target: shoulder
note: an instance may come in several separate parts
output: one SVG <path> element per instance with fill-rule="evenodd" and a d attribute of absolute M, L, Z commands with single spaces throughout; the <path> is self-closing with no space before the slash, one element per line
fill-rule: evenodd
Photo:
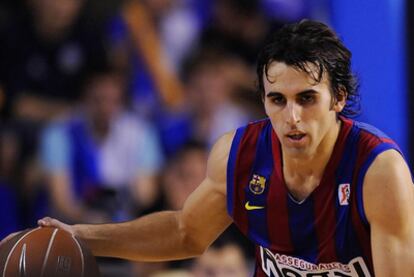
<path fill-rule="evenodd" d="M 389 139 L 388 135 L 386 134 L 381 130 L 374 126 L 367 123 L 353 120 L 348 119 L 348 121 L 353 123 L 356 127 L 366 132 L 366 133 L 378 138 Z"/>
<path fill-rule="evenodd" d="M 207 177 L 217 182 L 221 183 L 226 182 L 226 176 L 227 164 L 230 151 L 233 139 L 235 135 L 235 130 L 227 133 L 220 137 L 214 145 L 211 151 L 208 159 L 207 170 Z"/>
<path fill-rule="evenodd" d="M 374 126 L 366 123 L 348 119 L 344 121 L 345 123 L 352 126 L 359 131 L 356 133 L 358 134 L 359 146 L 366 151 L 369 151 L 375 148 L 382 143 L 383 147 L 389 148 L 393 148 L 400 152 L 398 145 L 386 134 L 386 133 Z M 376 150 L 379 151 L 381 150 Z"/>
<path fill-rule="evenodd" d="M 414 200 L 414 193 L 412 180 L 410 171 L 407 164 L 401 154 L 395 150 L 388 150 L 379 154 L 375 159 L 367 171 L 364 181 L 363 194 L 365 211 L 370 224 L 379 224 L 394 229 L 403 226 L 406 222 L 412 216 Z"/>
<path fill-rule="evenodd" d="M 364 151 L 369 151 L 375 148 L 380 145 L 383 145 L 375 151 L 381 152 L 385 150 L 391 148 L 401 152 L 396 142 L 385 133 L 379 129 L 369 124 L 363 122 L 347 120 L 355 127 L 359 130 L 358 134 L 359 142 L 360 142 L 359 147 L 363 147 L 361 148 L 366 150 Z"/>

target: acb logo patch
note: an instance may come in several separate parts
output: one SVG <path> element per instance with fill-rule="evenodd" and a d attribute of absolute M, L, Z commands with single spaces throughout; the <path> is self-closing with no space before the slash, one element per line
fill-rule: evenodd
<path fill-rule="evenodd" d="M 344 184 L 340 184 L 338 188 L 338 200 L 340 205 L 342 206 L 349 205 L 350 193 L 350 184 L 346 183 Z"/>

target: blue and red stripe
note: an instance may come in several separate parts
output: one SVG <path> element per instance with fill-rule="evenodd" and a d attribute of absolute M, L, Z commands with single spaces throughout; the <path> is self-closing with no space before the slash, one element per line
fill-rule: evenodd
<path fill-rule="evenodd" d="M 270 155 L 272 146 L 272 137 L 271 135 L 273 130 L 269 120 L 267 124 L 262 127 L 260 133 L 257 143 L 256 152 L 256 158 L 253 165 L 251 178 L 253 178 L 253 174 L 255 174 L 266 179 L 264 191 L 258 194 L 253 193 L 248 185 L 245 188 L 246 201 L 249 201 L 252 205 L 264 207 L 263 209 L 252 210 L 247 212 L 249 224 L 248 235 L 252 240 L 266 248 L 270 246 L 267 220 L 267 199 L 269 180 L 273 170 L 273 157 Z"/>
<path fill-rule="evenodd" d="M 237 129 L 235 133 L 229 155 L 227 169 L 227 206 L 228 214 L 233 218 L 233 213 L 234 197 L 236 185 L 234 178 L 235 178 L 235 172 L 237 163 L 237 156 L 239 148 L 240 142 L 245 133 L 246 127 L 242 127 Z"/>
<path fill-rule="evenodd" d="M 350 131 L 346 142 L 341 161 L 336 172 L 336 191 L 338 191 L 341 184 L 349 184 L 350 188 L 350 194 L 349 205 L 340 205 L 339 201 L 336 197 L 334 204 L 337 216 L 336 222 L 337 222 L 335 241 L 338 255 L 338 261 L 345 263 L 349 262 L 352 258 L 363 255 L 361 248 L 361 241 L 357 240 L 356 231 L 354 225 L 350 220 L 352 216 L 352 207 L 356 205 L 355 199 L 355 195 L 357 192 L 353 180 L 355 166 L 358 156 L 358 145 L 360 133 L 360 128 L 350 122 L 346 122 L 350 129 Z"/>
<path fill-rule="evenodd" d="M 318 239 L 318 263 L 327 263 L 337 259 L 336 229 L 338 218 L 336 209 L 332 209 L 337 201 L 337 186 L 331 185 L 336 183 L 336 177 L 335 173 L 341 161 L 340 157 L 346 147 L 345 143 L 351 130 L 350 125 L 345 122 L 344 123 L 341 128 L 340 133 L 336 142 L 330 159 L 327 165 L 320 185 L 316 189 L 313 195 L 315 203 L 315 209 L 314 211 L 317 216 L 315 218 L 315 227 Z"/>
<path fill-rule="evenodd" d="M 363 180 L 368 169 L 377 155 L 389 149 L 399 150 L 392 140 L 371 126 L 341 118 L 343 123 L 331 157 L 325 169 L 319 185 L 303 202 L 295 201 L 288 191 L 283 174 L 283 163 L 280 143 L 268 119 L 253 123 L 237 131 L 230 151 L 228 169 L 228 211 L 242 232 L 248 236 L 257 244 L 269 249 L 274 253 L 284 254 L 302 259 L 315 264 L 336 262 L 347 263 L 354 258 L 362 256 L 370 271 L 373 272 L 369 226 L 363 208 Z M 267 179 L 263 193 L 256 194 L 250 190 L 249 184 L 254 174 Z M 339 199 L 341 195 L 339 191 L 341 184 L 349 184 L 350 188 L 349 204 L 341 205 Z M 247 211 L 244 207 L 246 201 L 255 206 L 263 206 L 264 209 Z M 261 263 L 258 259 L 255 276 L 265 276 L 261 268 Z M 258 248 L 256 257 L 260 257 Z"/>
<path fill-rule="evenodd" d="M 282 167 L 281 151 L 280 144 L 275 132 L 272 130 L 272 151 L 274 162 L 274 169 L 272 177 L 271 175 L 268 197 L 267 201 L 268 205 L 267 218 L 269 229 L 269 238 L 272 243 L 271 247 L 272 251 L 284 254 L 291 254 L 294 250 L 292 243 L 290 231 L 288 227 L 289 225 L 287 200 L 286 195 L 287 191 L 284 182 Z"/>
<path fill-rule="evenodd" d="M 255 158 L 257 141 L 261 130 L 266 123 L 265 119 L 264 121 L 253 123 L 247 126 L 241 139 L 239 145 L 235 145 L 231 147 L 237 147 L 237 155 L 234 157 L 229 157 L 229 159 L 235 159 L 236 164 L 235 169 L 233 183 L 231 184 L 233 193 L 234 201 L 232 204 L 233 217 L 236 224 L 244 234 L 248 235 L 248 216 L 243 204 L 246 202 L 245 187 L 249 183 L 252 173 L 251 165 L 253 164 Z M 229 160 L 230 163 L 234 162 Z"/>

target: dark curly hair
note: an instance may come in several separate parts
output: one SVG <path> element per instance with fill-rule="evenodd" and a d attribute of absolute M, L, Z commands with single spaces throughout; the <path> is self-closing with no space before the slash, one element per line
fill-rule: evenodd
<path fill-rule="evenodd" d="M 264 83 L 263 79 L 264 75 L 268 78 L 268 70 L 271 63 L 275 61 L 284 63 L 306 73 L 318 83 L 322 80 L 324 73 L 326 72 L 330 82 L 333 101 L 343 96 L 343 91 L 347 93 L 346 105 L 340 114 L 349 117 L 358 115 L 360 110 L 360 97 L 358 91 L 358 82 L 351 70 L 351 53 L 344 45 L 334 32 L 326 25 L 320 22 L 309 20 L 303 20 L 298 23 L 286 25 L 277 31 L 271 38 L 259 54 L 257 64 L 257 85 L 259 93 L 264 97 Z M 315 66 L 310 67 L 309 63 Z M 317 68 L 316 73 L 314 68 Z"/>

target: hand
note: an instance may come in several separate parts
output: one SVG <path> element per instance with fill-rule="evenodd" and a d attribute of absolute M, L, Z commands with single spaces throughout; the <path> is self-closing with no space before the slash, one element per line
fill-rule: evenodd
<path fill-rule="evenodd" d="M 56 219 L 48 217 L 44 217 L 37 222 L 39 226 L 44 227 L 54 227 L 65 230 L 66 231 L 73 235 L 76 235 L 74 226 L 66 224 Z"/>
<path fill-rule="evenodd" d="M 48 217 L 44 217 L 37 222 L 40 227 L 54 227 L 65 230 L 66 231 L 73 235 L 77 235 L 76 234 L 74 226 L 70 225 L 64 223 L 59 221 L 59 220 Z M 30 229 L 26 229 L 21 231 L 15 232 L 10 234 L 2 240 L 0 242 L 0 248 L 4 245 L 10 240 L 17 235 L 18 235 L 29 230 Z"/>

